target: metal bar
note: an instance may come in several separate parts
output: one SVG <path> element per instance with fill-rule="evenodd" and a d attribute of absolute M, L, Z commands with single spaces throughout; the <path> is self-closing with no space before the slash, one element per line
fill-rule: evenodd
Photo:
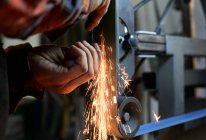
<path fill-rule="evenodd" d="M 152 0 L 143 0 L 140 2 L 136 5 L 135 5 L 134 9 L 135 13 L 137 11 L 148 2 Z"/>
<path fill-rule="evenodd" d="M 141 1 L 136 5 L 134 6 L 133 10 L 133 14 L 135 14 L 135 16 L 133 16 L 134 22 L 134 29 L 137 30 L 137 13 L 140 8 L 152 0 L 143 0 Z"/>
<path fill-rule="evenodd" d="M 158 122 L 153 122 L 142 125 L 141 125 L 139 129 L 135 135 L 135 137 L 152 132 L 166 128 L 181 124 L 191 121 L 203 118 L 204 117 L 206 117 L 206 109 L 200 109 L 202 110 L 195 111 L 181 115 L 173 117 L 171 117 L 167 119 L 161 120 Z"/>
<path fill-rule="evenodd" d="M 161 16 L 158 24 L 155 30 L 156 33 L 159 34 L 161 33 L 161 27 L 163 23 L 163 21 L 168 12 L 171 7 L 171 6 L 174 2 L 174 0 L 170 0 L 164 10 L 162 15 Z"/>
<path fill-rule="evenodd" d="M 206 71 L 205 69 L 203 70 L 185 70 L 185 77 L 184 75 L 185 81 L 185 86 L 193 86 L 202 85 L 206 85 L 206 78 L 205 80 L 206 75 Z"/>
<path fill-rule="evenodd" d="M 204 39 L 198 39 L 183 37 L 178 36 L 174 36 L 166 35 L 166 53 L 169 54 L 176 54 L 178 53 L 185 56 L 206 56 L 206 46 L 205 48 L 206 40 Z"/>

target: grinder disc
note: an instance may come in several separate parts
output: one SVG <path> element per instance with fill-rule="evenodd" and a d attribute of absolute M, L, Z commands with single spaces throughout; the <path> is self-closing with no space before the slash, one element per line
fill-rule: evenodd
<path fill-rule="evenodd" d="M 140 125 L 139 120 L 139 116 L 141 109 L 141 105 L 137 98 L 132 97 L 120 96 L 118 98 L 118 112 L 120 120 L 119 125 L 118 123 L 118 128 L 123 139 L 124 138 L 130 138 L 134 137 L 134 136 L 138 130 Z"/>

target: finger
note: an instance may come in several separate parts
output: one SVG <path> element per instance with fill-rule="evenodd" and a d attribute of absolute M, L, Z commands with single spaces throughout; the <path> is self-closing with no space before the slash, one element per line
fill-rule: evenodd
<path fill-rule="evenodd" d="M 62 94 L 69 93 L 82 84 L 86 82 L 92 78 L 93 78 L 94 74 L 93 63 L 93 59 L 92 55 L 90 51 L 83 43 L 79 42 L 78 41 L 75 45 L 76 47 L 80 49 L 81 49 L 84 53 L 85 51 L 86 57 L 87 62 L 86 62 L 88 67 L 88 71 L 84 74 L 79 77 L 78 77 L 75 79 L 69 81 L 65 84 L 62 86 L 56 86 L 49 88 L 59 93 L 64 93 Z M 75 73 L 75 69 L 73 68 L 74 71 L 69 71 Z M 80 64 L 82 62 L 76 62 Z"/>
<path fill-rule="evenodd" d="M 83 41 L 82 43 L 88 48 L 92 55 L 93 59 L 93 66 L 94 74 L 95 76 L 98 72 L 99 61 L 98 54 L 95 48 L 88 43 L 89 42 Z"/>
<path fill-rule="evenodd" d="M 64 48 L 65 55 L 72 54 L 74 58 L 70 58 L 73 59 L 77 59 L 75 60 L 74 61 L 74 65 L 72 65 L 72 67 L 67 68 L 66 72 L 66 76 L 65 73 L 62 73 L 65 75 L 61 77 L 65 77 L 66 80 L 67 78 L 67 82 L 71 80 L 75 79 L 86 73 L 87 73 L 88 69 L 88 61 L 86 53 L 81 49 L 73 45 L 69 48 L 64 47 L 66 48 Z"/>
<path fill-rule="evenodd" d="M 93 70 L 94 64 L 92 55 L 90 51 L 83 43 L 79 42 L 78 41 L 75 45 L 79 48 L 81 49 L 86 53 L 87 57 L 88 66 L 88 70 L 87 74 L 91 76 L 94 76 L 94 68 Z"/>
<path fill-rule="evenodd" d="M 73 59 L 79 60 L 78 61 L 78 63 L 74 63 L 72 66 L 68 67 L 66 66 L 68 65 L 63 65 L 56 63 L 48 61 L 49 60 L 42 57 L 41 57 L 37 60 L 39 60 L 40 69 L 35 73 L 40 73 L 36 75 L 39 75 L 37 80 L 48 88 L 52 88 L 54 86 L 60 86 L 64 85 L 70 81 L 77 78 L 86 73 L 87 73 L 88 69 L 87 58 L 86 53 L 80 49 L 74 46 L 73 46 L 69 48 L 62 48 L 63 53 L 65 56 L 71 54 L 72 59 L 71 57 L 70 59 L 64 58 L 67 60 L 63 60 L 63 61 L 67 61 Z M 42 71 L 47 71 L 47 73 L 46 73 Z M 54 77 L 56 77 L 56 80 L 54 80 Z"/>
<path fill-rule="evenodd" d="M 85 83 L 91 79 L 94 78 L 90 75 L 86 74 L 84 75 L 79 78 L 72 80 L 63 86 L 61 87 L 59 86 L 52 89 L 58 93 L 66 94 L 71 92 L 79 86 Z"/>
<path fill-rule="evenodd" d="M 72 91 L 76 88 L 89 80 L 93 78 L 94 74 L 94 69 L 97 69 L 98 71 L 98 56 L 96 51 L 90 44 L 85 41 L 84 40 L 81 44 L 81 42 L 77 42 L 76 45 L 78 47 L 85 51 L 87 55 L 88 60 L 90 60 L 91 60 L 91 62 L 90 64 L 90 61 L 87 61 L 89 62 L 88 66 L 88 72 L 78 78 L 72 80 L 68 82 L 68 83 L 61 87 L 56 87 L 58 88 L 54 89 L 58 91 L 58 93 L 68 93 Z M 94 59 L 95 60 L 92 60 L 90 59 Z M 92 56 L 93 54 L 94 56 L 94 57 Z M 95 63 L 97 64 L 94 64 Z M 95 65 L 97 66 L 94 66 Z"/>
<path fill-rule="evenodd" d="M 101 61 L 102 57 L 102 53 L 100 48 L 98 44 L 96 43 L 93 44 L 93 45 L 95 48 L 98 54 L 99 61 Z"/>
<path fill-rule="evenodd" d="M 90 14 L 85 25 L 85 28 L 89 31 L 90 31 L 97 26 L 100 22 L 102 18 L 108 10 L 109 5 L 110 1 L 111 0 L 105 0 L 104 4 L 100 7 L 94 11 Z"/>

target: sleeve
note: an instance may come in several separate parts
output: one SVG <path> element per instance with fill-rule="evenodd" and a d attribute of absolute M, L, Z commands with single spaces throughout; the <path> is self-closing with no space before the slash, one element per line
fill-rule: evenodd
<path fill-rule="evenodd" d="M 1 82 L 0 87 L 0 140 L 4 140 L 5 139 L 4 134 L 5 136 L 5 130 L 7 121 L 9 116 L 8 117 L 9 109 L 9 103 L 8 86 L 7 75 L 6 60 L 5 53 L 2 47 L 1 46 L 1 42 L 0 44 L 0 84 Z"/>
<path fill-rule="evenodd" d="M 20 38 L 24 39 L 28 37 L 29 35 L 37 33 L 44 33 L 59 28 L 68 27 L 76 22 L 81 15 L 87 12 L 89 5 L 89 1 L 91 0 L 37 0 L 39 1 L 33 0 L 35 1 L 29 0 L 0 0 L 0 32 L 5 35 L 9 37 L 13 37 Z"/>
<path fill-rule="evenodd" d="M 35 81 L 30 71 L 28 61 L 28 56 L 27 58 L 28 53 L 32 48 L 30 44 L 28 43 L 24 43 L 26 44 L 21 44 L 16 46 L 12 46 L 8 47 L 5 51 L 6 52 L 7 64 L 8 81 L 9 85 L 9 91 L 10 109 L 10 113 L 14 111 L 18 103 L 21 99 L 23 97 L 28 95 L 33 96 L 39 99 L 41 99 L 43 96 L 44 88 Z"/>

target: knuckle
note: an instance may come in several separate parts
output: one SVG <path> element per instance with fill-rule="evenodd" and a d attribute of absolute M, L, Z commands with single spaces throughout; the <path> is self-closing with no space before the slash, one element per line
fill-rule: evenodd
<path fill-rule="evenodd" d="M 81 56 L 81 57 L 84 61 L 87 57 L 86 52 L 82 51 Z"/>
<path fill-rule="evenodd" d="M 81 41 L 80 43 L 79 41 L 74 44 L 78 46 L 81 45 Z"/>
<path fill-rule="evenodd" d="M 98 69 L 96 69 L 98 68 L 94 69 L 94 75 L 97 75 L 98 73 Z"/>
<path fill-rule="evenodd" d="M 81 41 L 85 44 L 87 44 L 89 43 L 85 40 Z"/>
<path fill-rule="evenodd" d="M 93 57 L 94 56 L 97 54 L 97 53 L 95 49 L 93 47 L 90 51 Z"/>
<path fill-rule="evenodd" d="M 99 48 L 99 47 L 98 43 L 96 43 L 92 44 L 96 47 L 94 48 Z"/>
<path fill-rule="evenodd" d="M 79 57 L 78 61 L 81 63 L 85 62 L 86 59 L 87 61 L 87 56 L 86 52 L 82 51 L 79 55 Z"/>
<path fill-rule="evenodd" d="M 85 73 L 88 71 L 88 67 L 86 66 L 81 66 L 81 70 L 84 74 Z"/>
<path fill-rule="evenodd" d="M 82 65 L 81 67 L 81 71 L 84 73 L 86 73 L 88 71 L 88 67 L 86 65 Z"/>
<path fill-rule="evenodd" d="M 89 71 L 87 75 L 90 77 L 93 77 L 94 75 L 94 71 Z"/>
<path fill-rule="evenodd" d="M 82 52 L 80 57 L 79 62 L 81 72 L 86 73 L 88 70 L 88 66 L 86 60 L 87 60 L 87 56 L 85 52 Z"/>

